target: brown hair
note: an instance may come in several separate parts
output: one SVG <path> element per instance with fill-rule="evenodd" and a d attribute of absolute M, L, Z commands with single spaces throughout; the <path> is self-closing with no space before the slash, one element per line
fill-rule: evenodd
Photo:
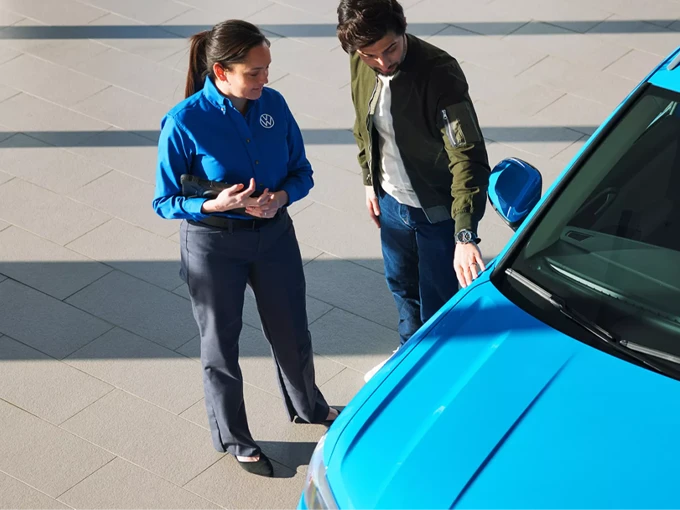
<path fill-rule="evenodd" d="M 240 20 L 228 20 L 217 24 L 210 30 L 200 32 L 190 37 L 190 46 L 189 67 L 187 75 L 185 90 L 185 97 L 189 97 L 202 88 L 205 77 L 212 74 L 213 64 L 218 63 L 227 68 L 233 64 L 244 62 L 248 53 L 251 49 L 264 43 L 270 45 L 269 41 L 258 27 L 248 22 Z"/>
<path fill-rule="evenodd" d="M 337 35 L 343 49 L 346 53 L 352 53 L 358 49 L 374 44 L 391 32 L 399 36 L 403 35 L 406 30 L 406 21 L 403 8 L 397 0 L 341 0 L 337 10 L 338 18 Z"/>

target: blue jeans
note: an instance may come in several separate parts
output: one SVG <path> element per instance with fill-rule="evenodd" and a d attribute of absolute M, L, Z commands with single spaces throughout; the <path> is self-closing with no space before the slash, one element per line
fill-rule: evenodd
<path fill-rule="evenodd" d="M 399 330 L 401 346 L 454 295 L 459 287 L 453 266 L 453 260 L 455 245 L 453 220 L 433 224 L 428 221 L 422 209 L 401 204 L 382 190 L 379 196 L 382 250 L 387 284 L 394 297 L 399 315 Z"/>

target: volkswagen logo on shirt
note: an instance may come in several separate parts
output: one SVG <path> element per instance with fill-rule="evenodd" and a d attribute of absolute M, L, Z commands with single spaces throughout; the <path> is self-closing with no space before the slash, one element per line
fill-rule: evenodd
<path fill-rule="evenodd" d="M 273 127 L 275 123 L 273 117 L 270 115 L 265 113 L 260 116 L 260 123 L 264 128 L 269 129 Z"/>

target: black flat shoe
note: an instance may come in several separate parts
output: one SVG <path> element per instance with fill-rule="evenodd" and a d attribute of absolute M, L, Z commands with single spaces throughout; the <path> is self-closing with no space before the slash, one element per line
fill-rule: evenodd
<path fill-rule="evenodd" d="M 335 421 L 340 414 L 341 410 L 336 408 L 332 406 L 328 406 L 336 410 L 338 414 L 335 419 L 331 420 L 325 420 L 319 421 L 309 422 L 303 419 L 296 415 L 293 418 L 293 423 L 300 424 L 319 424 L 328 427 Z"/>
<path fill-rule="evenodd" d="M 253 462 L 239 461 L 238 458 L 236 459 L 238 463 L 243 469 L 252 474 L 267 477 L 273 477 L 274 471 L 273 467 L 269 459 L 264 453 L 260 453 L 260 457 L 259 460 Z"/>
<path fill-rule="evenodd" d="M 338 414 L 336 416 L 333 420 L 325 420 L 321 422 L 321 424 L 327 427 L 330 427 L 334 422 L 338 418 L 341 411 L 335 407 L 329 406 L 336 410 Z"/>

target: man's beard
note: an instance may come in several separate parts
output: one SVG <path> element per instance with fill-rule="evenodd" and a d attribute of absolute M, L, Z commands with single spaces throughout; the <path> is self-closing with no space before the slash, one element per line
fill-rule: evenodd
<path fill-rule="evenodd" d="M 377 68 L 373 68 L 374 71 L 383 76 L 388 77 L 395 75 L 399 70 L 399 64 L 398 64 L 396 65 L 395 65 L 393 69 L 392 69 L 386 73 L 382 72 L 381 70 Z"/>

